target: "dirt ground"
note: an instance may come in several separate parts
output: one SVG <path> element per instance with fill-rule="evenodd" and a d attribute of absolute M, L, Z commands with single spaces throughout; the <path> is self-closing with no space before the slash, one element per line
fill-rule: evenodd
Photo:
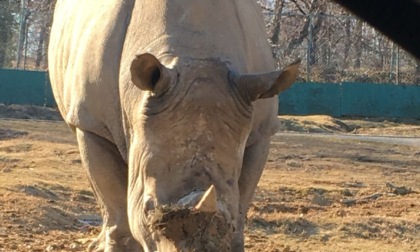
<path fill-rule="evenodd" d="M 420 251 L 420 145 L 403 145 L 366 141 L 358 139 L 341 139 L 325 137 L 316 137 L 311 134 L 288 134 L 287 131 L 358 134 L 373 134 L 403 136 L 420 136 L 420 122 L 413 120 L 400 121 L 387 119 L 336 119 L 326 116 L 282 117 L 283 131 L 273 137 L 268 161 L 248 215 L 246 231 L 246 250 L 251 252 L 264 251 Z M 0 251 L 84 251 L 88 243 L 99 232 L 100 217 L 83 169 L 74 137 L 62 121 L 48 121 L 34 120 L 34 116 L 30 115 L 25 119 L 0 119 Z M 49 110 L 50 116 L 55 116 L 54 111 Z"/>

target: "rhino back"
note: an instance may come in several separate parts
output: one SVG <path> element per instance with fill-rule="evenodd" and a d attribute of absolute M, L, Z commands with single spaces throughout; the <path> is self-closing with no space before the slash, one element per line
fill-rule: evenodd
<path fill-rule="evenodd" d="M 118 77 L 122 47 L 126 30 L 134 1 L 96 0 L 62 0 L 57 3 L 54 15 L 54 21 L 51 33 L 49 53 L 50 76 L 55 99 L 65 121 L 72 127 L 76 127 L 92 132 L 118 144 L 123 149 L 123 133 L 120 119 L 121 115 L 118 93 Z"/>

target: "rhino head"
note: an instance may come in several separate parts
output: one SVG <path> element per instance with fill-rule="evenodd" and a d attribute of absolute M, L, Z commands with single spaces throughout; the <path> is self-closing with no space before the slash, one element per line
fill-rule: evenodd
<path fill-rule="evenodd" d="M 129 178 L 128 193 L 128 211 L 130 227 L 133 235 L 146 251 L 229 251 L 232 237 L 237 225 L 240 197 L 238 186 L 246 143 L 252 127 L 253 117 L 253 103 L 259 99 L 271 98 L 290 86 L 295 81 L 298 71 L 298 62 L 290 65 L 281 72 L 247 75 L 234 74 L 225 63 L 215 60 L 186 60 L 174 62 L 165 60 L 161 61 L 151 54 L 137 55 L 131 64 L 129 75 L 131 79 L 122 87 L 121 100 L 128 147 Z"/>

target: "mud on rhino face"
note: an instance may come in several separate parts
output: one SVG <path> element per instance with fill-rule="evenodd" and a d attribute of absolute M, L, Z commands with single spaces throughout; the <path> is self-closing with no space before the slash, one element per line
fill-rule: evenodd
<path fill-rule="evenodd" d="M 252 104 L 254 100 L 273 97 L 293 83 L 297 74 L 298 63 L 291 65 L 281 73 L 277 72 L 253 75 L 238 75 L 230 71 L 226 64 L 216 60 L 194 60 L 178 62 L 170 69 L 161 64 L 159 60 L 150 54 L 143 54 L 136 57 L 131 64 L 131 81 L 122 93 L 122 102 L 129 143 L 129 173 L 128 208 L 130 227 L 134 236 L 147 251 L 228 251 L 238 215 L 239 197 L 238 181 L 240 175 L 244 151 L 251 128 L 252 120 Z"/>

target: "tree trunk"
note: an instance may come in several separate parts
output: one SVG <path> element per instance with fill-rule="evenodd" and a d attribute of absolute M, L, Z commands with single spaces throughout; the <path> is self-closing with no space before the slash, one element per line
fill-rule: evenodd
<path fill-rule="evenodd" d="M 310 17 L 307 17 L 307 18 L 302 29 L 301 30 L 298 37 L 297 38 L 293 38 L 286 49 L 285 52 L 286 55 L 290 55 L 294 49 L 295 49 L 300 45 L 301 45 L 304 39 L 308 37 L 309 31 Z"/>
<path fill-rule="evenodd" d="M 349 64 L 349 55 L 351 48 L 352 43 L 351 30 L 351 21 L 353 21 L 349 18 L 347 18 L 345 22 L 345 35 L 346 33 L 344 48 L 344 68 L 347 68 Z"/>
<path fill-rule="evenodd" d="M 315 21 L 316 22 L 312 23 L 312 27 L 310 27 L 312 35 L 311 33 L 310 53 L 310 62 L 308 62 L 312 65 L 317 63 L 318 61 L 316 55 L 318 48 L 318 43 L 320 40 L 321 39 L 320 36 L 319 36 L 323 21 L 324 21 L 324 17 L 322 15 L 318 15 L 315 19 Z"/>
<path fill-rule="evenodd" d="M 46 31 L 47 29 L 46 24 L 47 26 L 46 18 L 43 18 L 42 26 L 41 29 L 39 37 L 37 50 L 36 57 L 36 68 L 38 69 L 40 66 L 43 59 L 44 53 L 44 46 Z"/>
<path fill-rule="evenodd" d="M 19 40 L 17 56 L 17 60 L 16 64 L 18 69 L 20 67 L 20 63 L 24 52 L 24 49 L 26 41 L 27 33 L 28 21 L 30 14 L 29 9 L 28 11 L 27 5 L 25 0 L 23 0 L 21 6 L 20 24 L 19 35 Z"/>
<path fill-rule="evenodd" d="M 19 1 L 0 0 L 0 68 L 8 67 L 12 67 L 12 63 L 11 59 L 13 54 L 15 50 L 13 43 L 13 33 L 16 29 L 16 20 L 15 18 L 16 10 L 19 6 Z"/>
<path fill-rule="evenodd" d="M 416 65 L 415 76 L 416 76 L 414 80 L 414 84 L 419 85 L 420 85 L 420 60 L 418 59 L 416 59 Z"/>
<path fill-rule="evenodd" d="M 321 0 L 313 0 L 312 4 L 305 22 L 304 25 L 297 38 L 292 39 L 285 51 L 285 55 L 290 55 L 294 49 L 300 46 L 305 38 L 309 39 L 308 40 L 308 48 L 309 56 L 308 58 L 312 64 L 316 62 L 315 54 L 317 45 L 315 40 L 321 28 L 324 18 L 321 14 L 323 14 L 325 10 L 326 6 Z"/>
<path fill-rule="evenodd" d="M 363 28 L 363 24 L 361 20 L 357 20 L 355 31 L 356 36 L 355 38 L 355 42 L 356 58 L 354 64 L 354 68 L 360 68 L 361 64 L 362 52 L 362 42 Z"/>
<path fill-rule="evenodd" d="M 1 68 L 5 67 L 6 61 L 7 50 L 7 46 L 9 39 L 9 31 L 10 27 L 8 27 L 8 1 L 0 1 L 0 68 Z"/>
<path fill-rule="evenodd" d="M 273 27 L 271 33 L 270 41 L 272 45 L 277 45 L 279 41 L 280 37 L 280 30 L 281 26 L 280 24 L 281 20 L 281 16 L 284 5 L 284 1 L 282 0 L 276 0 L 275 5 L 275 17 L 273 21 Z"/>

